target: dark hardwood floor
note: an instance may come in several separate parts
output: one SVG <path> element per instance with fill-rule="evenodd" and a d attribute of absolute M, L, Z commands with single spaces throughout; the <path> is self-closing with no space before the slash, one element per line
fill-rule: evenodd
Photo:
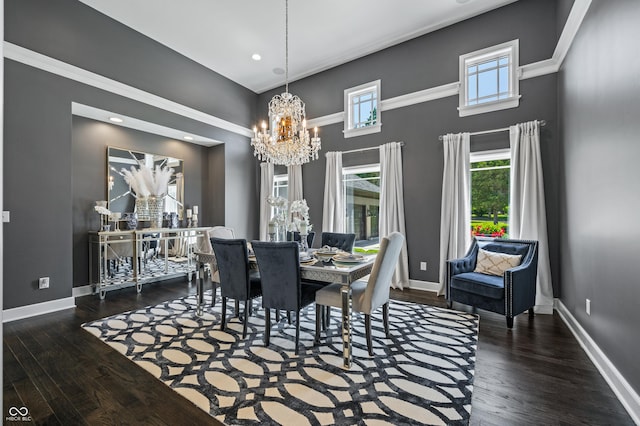
<path fill-rule="evenodd" d="M 195 291 L 195 286 L 181 281 L 165 282 L 145 286 L 140 295 L 132 288 L 109 292 L 104 302 L 95 296 L 76 298 L 77 308 L 4 324 L 4 399 L 3 420 L 7 415 L 9 407 L 28 407 L 34 424 L 69 425 L 83 424 L 186 425 L 218 424 L 209 416 L 130 361 L 80 328 L 82 323 L 107 316 L 177 298 Z M 516 317 L 513 330 L 507 330 L 503 316 L 481 312 L 480 330 L 473 395 L 471 425 L 633 425 L 632 420 L 558 315 L 538 315 L 531 321 L 526 314 Z M 440 306 L 444 306 L 444 300 L 431 293 L 414 290 L 393 291 L 392 298 Z"/>

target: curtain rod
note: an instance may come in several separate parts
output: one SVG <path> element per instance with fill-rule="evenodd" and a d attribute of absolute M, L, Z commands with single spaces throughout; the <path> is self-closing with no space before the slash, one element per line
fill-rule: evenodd
<path fill-rule="evenodd" d="M 379 145 L 378 147 L 370 147 L 366 148 L 356 149 L 345 151 L 342 152 L 342 154 L 346 154 L 353 153 L 362 152 L 372 150 L 379 149 Z M 400 146 L 404 146 L 404 142 L 399 142 Z"/>
<path fill-rule="evenodd" d="M 473 132 L 470 133 L 471 137 L 472 136 L 495 133 L 509 130 L 509 126 L 505 128 L 501 128 L 483 131 Z M 544 120 L 540 120 L 539 122 L 541 127 L 545 126 L 546 125 L 546 121 Z M 437 138 L 441 141 L 443 140 L 443 135 L 441 135 Z"/>

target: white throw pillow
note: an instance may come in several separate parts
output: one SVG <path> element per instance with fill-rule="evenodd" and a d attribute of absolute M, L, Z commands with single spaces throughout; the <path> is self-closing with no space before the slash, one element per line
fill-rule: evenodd
<path fill-rule="evenodd" d="M 513 255 L 479 249 L 477 259 L 476 267 L 474 272 L 477 272 L 491 275 L 502 276 L 506 270 L 507 270 L 520 265 L 522 256 L 520 255 Z"/>

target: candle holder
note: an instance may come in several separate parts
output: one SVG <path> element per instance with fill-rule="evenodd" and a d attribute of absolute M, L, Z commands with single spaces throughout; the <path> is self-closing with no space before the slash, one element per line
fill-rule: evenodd
<path fill-rule="evenodd" d="M 300 244 L 301 246 L 300 251 L 303 252 L 308 252 L 309 249 L 308 244 L 308 238 L 307 240 L 308 234 L 300 234 Z"/>

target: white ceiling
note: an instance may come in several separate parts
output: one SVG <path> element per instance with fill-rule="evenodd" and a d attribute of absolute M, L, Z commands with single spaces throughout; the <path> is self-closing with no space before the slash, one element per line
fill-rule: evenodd
<path fill-rule="evenodd" d="M 258 93 L 280 86 L 285 82 L 285 75 L 273 73 L 276 68 L 285 69 L 285 0 L 275 0 L 81 0 L 86 4 L 232 80 Z M 517 0 L 291 0 L 289 6 L 289 81 L 293 81 L 499 7 Z M 253 53 L 259 53 L 262 58 L 259 62 L 251 59 Z"/>

